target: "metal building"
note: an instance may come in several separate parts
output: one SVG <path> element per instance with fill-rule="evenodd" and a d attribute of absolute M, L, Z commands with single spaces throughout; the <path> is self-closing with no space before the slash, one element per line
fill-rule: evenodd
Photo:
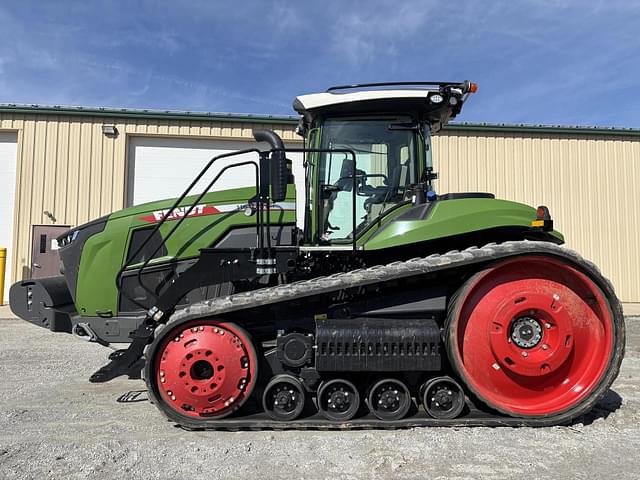
<path fill-rule="evenodd" d="M 7 284 L 34 275 L 39 266 L 34 260 L 39 249 L 53 247 L 38 242 L 37 225 L 75 226 L 129 205 L 174 196 L 181 192 L 204 163 L 216 153 L 251 147 L 253 127 L 272 128 L 290 145 L 299 145 L 300 139 L 294 132 L 298 118 L 272 116 L 2 105 L 0 111 L 0 245 L 9 249 Z M 622 301 L 640 304 L 640 178 L 640 130 L 625 129 L 467 124 L 449 125 L 434 138 L 434 161 L 440 176 L 436 184 L 438 192 L 489 191 L 499 197 L 523 202 L 534 206 L 544 204 L 550 208 L 557 229 L 564 233 L 568 244 L 596 263 L 613 282 Z M 298 156 L 292 155 L 298 188 L 303 185 L 302 166 Z M 236 173 L 225 182 L 226 187 L 244 184 L 246 179 Z"/>

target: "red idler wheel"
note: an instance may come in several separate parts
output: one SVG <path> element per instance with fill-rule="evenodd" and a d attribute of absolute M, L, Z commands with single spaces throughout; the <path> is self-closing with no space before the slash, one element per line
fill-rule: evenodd
<path fill-rule="evenodd" d="M 252 393 L 257 377 L 258 362 L 256 353 L 247 333 L 237 325 L 213 320 L 198 320 L 181 326 L 171 331 L 158 347 L 155 359 L 155 377 L 161 398 L 167 406 L 181 414 L 193 417 L 210 417 L 221 418 L 230 414 L 239 408 Z"/>
<path fill-rule="evenodd" d="M 602 291 L 586 274 L 559 258 L 539 256 L 523 256 L 501 262 L 473 276 L 457 293 L 450 310 L 447 329 L 448 353 L 453 366 L 472 392 L 490 407 L 513 416 L 536 417 L 559 415 L 581 405 L 598 388 L 606 373 L 614 352 L 614 320 L 609 304 Z"/>

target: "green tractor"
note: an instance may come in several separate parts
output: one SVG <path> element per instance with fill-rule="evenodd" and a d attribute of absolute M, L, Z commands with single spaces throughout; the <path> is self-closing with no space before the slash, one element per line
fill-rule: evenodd
<path fill-rule="evenodd" d="M 550 425 L 566 423 L 591 409 L 615 380 L 624 354 L 625 327 L 621 307 L 612 287 L 594 265 L 562 246 L 563 236 L 554 229 L 549 210 L 497 199 L 490 193 L 435 193 L 431 137 L 458 114 L 476 85 L 466 81 L 350 85 L 296 98 L 293 107 L 300 115 L 298 133 L 305 138 L 304 148 L 288 149 L 273 131 L 255 130 L 256 147 L 212 158 L 180 198 L 134 206 L 74 228 L 60 237 L 61 276 L 17 282 L 10 291 L 11 308 L 20 318 L 57 332 L 67 332 L 104 345 L 129 342 L 128 348 L 112 352 L 109 362 L 89 380 L 102 383 L 120 375 L 144 376 L 150 400 L 171 420 L 187 428 L 382 428 L 428 425 Z M 214 191 L 219 178 L 248 165 L 254 173 L 246 188 Z M 304 153 L 305 190 L 296 192 L 287 151 Z M 250 154 L 254 157 L 222 167 L 202 192 L 192 192 L 219 159 Z M 304 202 L 304 222 L 296 222 L 296 202 Z"/>

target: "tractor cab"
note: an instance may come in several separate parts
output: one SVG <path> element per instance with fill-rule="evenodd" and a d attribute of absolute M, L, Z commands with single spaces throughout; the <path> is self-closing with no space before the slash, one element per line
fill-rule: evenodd
<path fill-rule="evenodd" d="M 399 83 L 367 84 L 333 87 L 322 93 L 298 96 L 292 107 L 301 114 L 298 132 L 305 136 L 308 151 L 307 161 L 305 241 L 309 244 L 329 245 L 354 242 L 387 214 L 411 203 L 422 202 L 432 189 L 432 181 L 435 177 L 431 161 L 431 133 L 437 131 L 459 113 L 466 98 L 477 89 L 475 84 L 466 81 L 462 83 Z"/>

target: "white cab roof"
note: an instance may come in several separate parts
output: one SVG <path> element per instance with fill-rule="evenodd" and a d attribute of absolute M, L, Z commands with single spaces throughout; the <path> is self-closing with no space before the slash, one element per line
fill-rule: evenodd
<path fill-rule="evenodd" d="M 426 89 L 387 89 L 383 90 L 371 90 L 341 93 L 324 92 L 298 96 L 294 102 L 294 107 L 297 111 L 308 110 L 341 104 L 364 101 L 398 99 L 404 98 L 419 99 L 426 99 L 428 95 L 437 92 L 437 89 L 430 90 Z"/>

